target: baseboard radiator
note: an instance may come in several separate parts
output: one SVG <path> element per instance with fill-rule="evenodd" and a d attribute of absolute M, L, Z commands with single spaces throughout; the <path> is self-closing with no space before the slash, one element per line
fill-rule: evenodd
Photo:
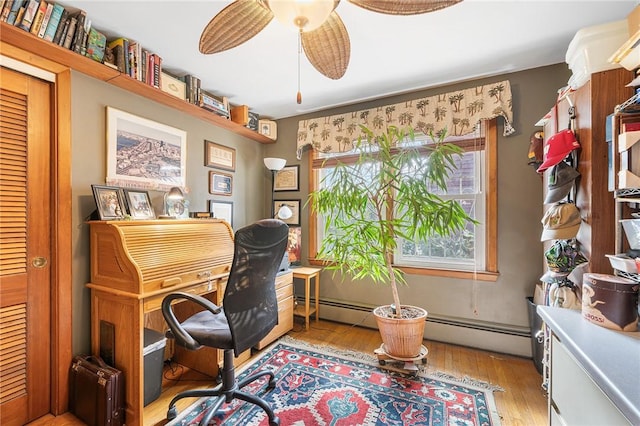
<path fill-rule="evenodd" d="M 425 331 L 425 339 L 455 344 L 504 353 L 527 357 L 532 357 L 530 331 L 529 327 L 521 327 L 462 318 L 448 317 L 429 314 L 427 318 L 427 325 Z M 320 318 L 329 320 L 377 329 L 376 322 L 371 310 L 376 306 L 329 299 L 320 299 Z M 311 303 L 315 303 L 312 298 Z"/>

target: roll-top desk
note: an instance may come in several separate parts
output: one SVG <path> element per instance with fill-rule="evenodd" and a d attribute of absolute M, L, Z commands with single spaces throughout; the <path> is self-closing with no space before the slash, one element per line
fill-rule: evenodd
<path fill-rule="evenodd" d="M 161 301 L 166 294 L 172 291 L 184 291 L 202 295 L 219 304 L 223 293 L 217 291 L 219 285 L 225 284 L 233 257 L 233 231 L 226 222 L 213 219 L 195 219 L 191 220 L 111 221 L 90 221 L 91 282 L 86 285 L 91 289 L 91 347 L 94 354 L 100 354 L 100 335 L 101 323 L 113 324 L 115 346 L 113 351 L 114 365 L 125 373 L 126 422 L 127 426 L 144 424 L 143 396 L 144 388 L 143 330 L 145 326 L 161 331 L 166 328 L 160 311 Z M 213 376 L 217 375 L 218 365 L 217 351 L 209 348 L 204 348 L 198 351 L 182 351 L 176 346 L 174 357 L 182 364 Z M 185 308 L 179 315 L 191 315 Z"/>

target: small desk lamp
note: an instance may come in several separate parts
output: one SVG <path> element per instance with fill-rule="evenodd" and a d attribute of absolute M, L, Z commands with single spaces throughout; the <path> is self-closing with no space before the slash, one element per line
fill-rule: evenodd
<path fill-rule="evenodd" d="M 184 195 L 182 191 L 179 187 L 172 187 L 169 191 L 164 194 L 164 218 L 175 218 L 179 215 L 176 214 L 175 207 L 173 213 L 169 215 L 168 200 L 176 201 L 180 201 L 184 199 Z"/>
<path fill-rule="evenodd" d="M 286 164 L 286 159 L 267 157 L 269 158 L 264 158 L 264 163 L 267 168 L 272 172 L 271 200 L 271 213 L 270 217 L 273 218 L 275 214 L 274 207 L 274 188 L 275 176 L 276 172 L 282 169 Z"/>

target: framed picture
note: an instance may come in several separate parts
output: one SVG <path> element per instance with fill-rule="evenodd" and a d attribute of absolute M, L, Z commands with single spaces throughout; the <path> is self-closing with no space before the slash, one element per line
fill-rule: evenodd
<path fill-rule="evenodd" d="M 287 250 L 289 256 L 289 260 L 291 265 L 301 265 L 301 226 L 289 226 L 289 232 Z"/>
<path fill-rule="evenodd" d="M 124 189 L 124 197 L 128 208 L 128 212 L 132 219 L 155 219 L 155 213 L 148 192 L 143 190 L 136 190 Z"/>
<path fill-rule="evenodd" d="M 218 219 L 222 219 L 226 221 L 233 227 L 233 202 L 227 201 L 223 201 L 209 200 L 209 212 L 213 213 L 213 217 Z"/>
<path fill-rule="evenodd" d="M 281 220 L 289 225 L 300 226 L 300 209 L 301 199 L 295 200 L 274 200 L 274 211 L 277 218 L 280 208 L 286 206 L 291 210 L 292 214 L 290 218 Z"/>
<path fill-rule="evenodd" d="M 299 191 L 299 165 L 295 165 L 291 166 L 286 166 L 282 169 L 276 172 L 274 176 L 273 189 L 275 192 L 288 191 Z"/>
<path fill-rule="evenodd" d="M 233 178 L 232 175 L 226 173 L 216 172 L 211 171 L 209 174 L 209 192 L 212 194 L 224 195 L 229 196 L 232 194 L 232 182 Z"/>
<path fill-rule="evenodd" d="M 101 220 L 113 220 L 124 219 L 126 214 L 125 203 L 122 195 L 122 191 L 119 187 L 95 185 L 92 185 L 92 188 L 98 212 Z"/>
<path fill-rule="evenodd" d="M 260 119 L 258 123 L 258 129 L 259 133 L 271 139 L 276 140 L 277 138 L 277 124 L 275 121 L 263 119 Z"/>
<path fill-rule="evenodd" d="M 130 187 L 160 190 L 167 190 L 174 186 L 184 188 L 186 184 L 186 131 L 175 128 L 130 114 L 107 106 L 107 184 L 123 187 Z"/>
<path fill-rule="evenodd" d="M 205 166 L 215 168 L 231 171 L 235 171 L 236 155 L 236 149 L 228 147 L 209 141 L 205 140 Z"/>

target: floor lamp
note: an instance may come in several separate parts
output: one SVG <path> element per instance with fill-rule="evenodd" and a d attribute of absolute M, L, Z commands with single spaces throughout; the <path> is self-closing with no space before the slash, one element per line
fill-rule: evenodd
<path fill-rule="evenodd" d="M 271 196 L 271 200 L 270 207 L 271 213 L 270 218 L 274 218 L 275 214 L 274 207 L 274 191 L 275 175 L 277 171 L 283 169 L 286 164 L 286 159 L 267 157 L 269 158 L 264 158 L 264 163 L 267 168 L 271 171 L 272 175 Z"/>

